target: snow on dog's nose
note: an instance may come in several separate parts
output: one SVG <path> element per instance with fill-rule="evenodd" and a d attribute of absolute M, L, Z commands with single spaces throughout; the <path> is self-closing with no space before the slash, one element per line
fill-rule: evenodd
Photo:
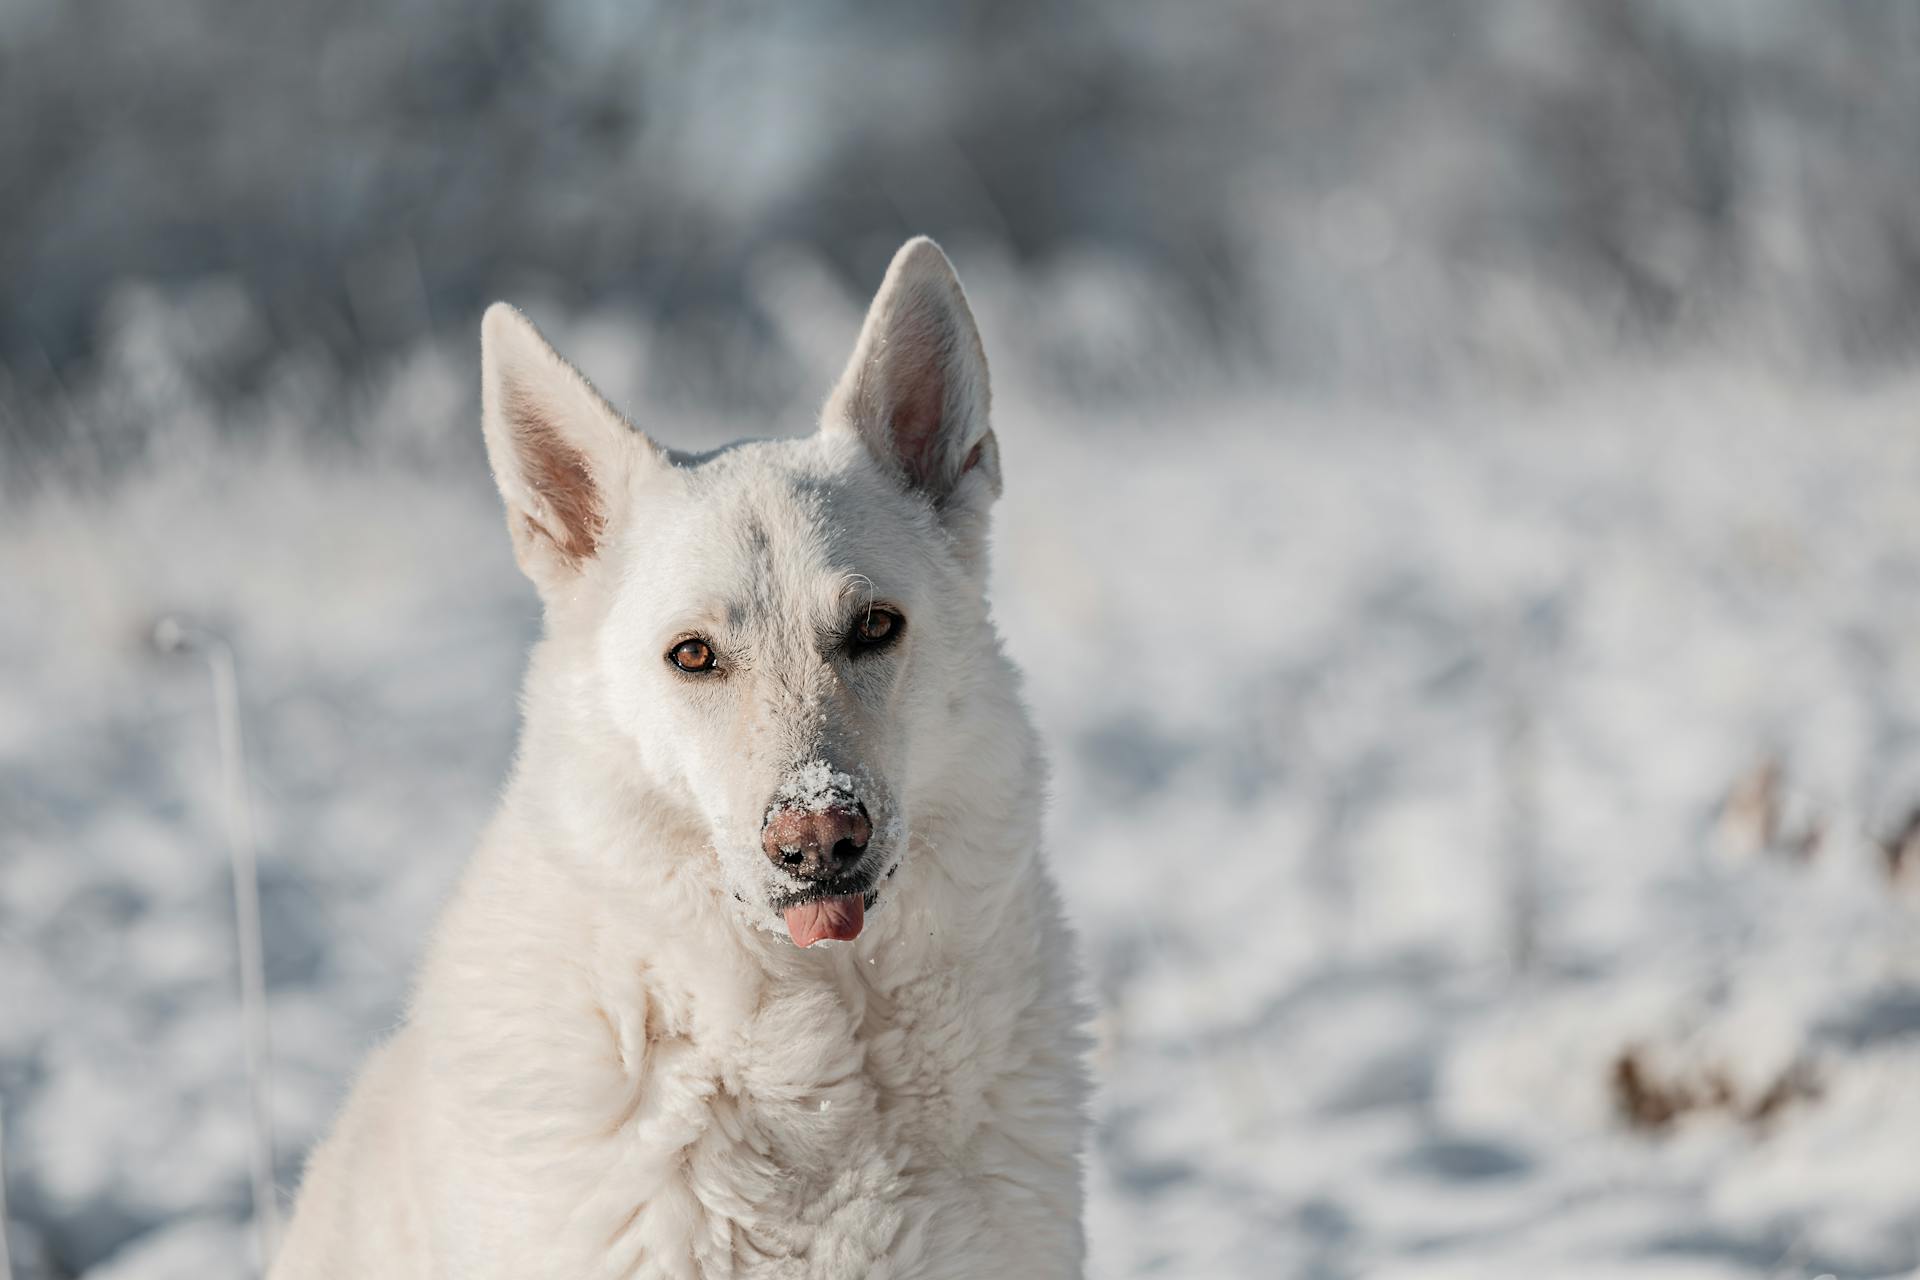
<path fill-rule="evenodd" d="M 768 815 L 762 834 L 763 850 L 776 867 L 797 878 L 812 881 L 831 880 L 852 867 L 864 852 L 871 835 L 871 824 L 864 805 L 835 805 L 818 811 L 785 806 L 775 808 Z"/>

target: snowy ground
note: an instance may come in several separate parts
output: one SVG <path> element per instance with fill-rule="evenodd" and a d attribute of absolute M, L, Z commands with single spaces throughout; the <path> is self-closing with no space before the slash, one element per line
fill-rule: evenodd
<path fill-rule="evenodd" d="M 1225 392 L 1138 414 L 1077 411 L 1003 383 L 999 417 L 1009 484 L 998 527 L 998 611 L 1058 764 L 1052 847 L 1099 992 L 1101 1098 L 1091 1217 L 1098 1277 L 1897 1277 L 1920 1270 L 1920 848 L 1897 881 L 1878 845 L 1920 797 L 1920 382 L 1825 388 L 1719 367 L 1618 374 L 1588 385 L 1397 406 Z M 13 1265 L 24 1277 L 205 1278 L 245 1275 L 245 1105 L 213 729 L 203 669 L 143 647 L 156 616 L 181 611 L 231 636 L 240 656 L 263 865 L 283 1188 L 367 1047 L 392 1021 L 425 928 L 495 796 L 511 751 L 518 666 L 537 623 L 484 475 L 466 369 L 427 352 L 348 394 L 355 444 L 303 445 L 265 407 L 243 436 L 211 429 L 161 362 L 124 392 L 150 433 L 149 459 L 110 483 L 28 478 L 0 515 L 0 1071 Z M 639 412 L 662 438 L 693 445 L 742 427 Z M 577 353 L 619 396 L 617 329 Z"/>

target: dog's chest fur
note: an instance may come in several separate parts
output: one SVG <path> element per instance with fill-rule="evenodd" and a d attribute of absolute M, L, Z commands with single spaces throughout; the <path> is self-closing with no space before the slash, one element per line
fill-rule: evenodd
<path fill-rule="evenodd" d="M 1057 1070 L 1061 1018 L 1039 1005 L 1043 970 L 1030 915 L 1048 904 L 1013 902 L 993 939 L 939 941 L 925 926 L 932 913 L 906 904 L 879 917 L 858 944 L 804 954 L 782 944 L 746 957 L 727 930 L 692 929 L 670 949 L 644 947 L 606 902 L 530 912 L 522 890 L 514 918 L 572 922 L 548 937 L 503 934 L 486 903 L 457 908 L 416 1015 L 416 1031 L 431 1032 L 433 1079 L 455 1082 L 439 1100 L 429 1139 L 437 1161 L 470 1170 L 447 1188 L 434 1220 L 453 1225 L 433 1245 L 452 1274 L 732 1276 L 974 1276 L 997 1248 L 1026 1259 L 1073 1217 L 1046 1192 L 1078 1191 L 1074 1168 L 1079 1090 Z M 503 1257 L 531 1239 L 540 1253 L 502 1267 Z M 1003 1233 L 1032 1218 L 1040 1240 L 1023 1231 L 1016 1250 Z"/>

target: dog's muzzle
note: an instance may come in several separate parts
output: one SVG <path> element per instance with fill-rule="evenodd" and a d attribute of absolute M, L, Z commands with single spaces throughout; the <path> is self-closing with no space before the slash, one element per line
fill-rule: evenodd
<path fill-rule="evenodd" d="M 866 854 L 872 834 L 872 822 L 863 803 L 839 797 L 817 808 L 777 803 L 768 812 L 762 828 L 762 849 L 775 868 L 806 886 L 799 891 L 775 900 L 794 943 L 804 949 L 821 940 L 853 940 L 864 927 L 865 910 L 873 898 L 871 878 L 857 875 L 858 865 Z"/>

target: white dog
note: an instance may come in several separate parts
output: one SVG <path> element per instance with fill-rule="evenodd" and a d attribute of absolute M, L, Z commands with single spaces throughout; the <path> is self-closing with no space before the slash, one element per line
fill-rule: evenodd
<path fill-rule="evenodd" d="M 665 451 L 634 430 L 511 308 L 496 304 L 483 320 L 484 434 L 520 564 L 543 596 L 547 626 L 526 679 L 521 751 L 503 804 L 434 938 L 403 1029 L 375 1054 L 307 1172 L 276 1280 L 468 1277 L 1054 1277 L 1080 1274 L 1085 1037 L 1069 936 L 1038 846 L 1045 768 L 984 600 L 989 508 L 1002 487 L 984 356 L 967 302 L 941 250 L 920 238 L 896 255 L 815 435 L 688 456 Z"/>

